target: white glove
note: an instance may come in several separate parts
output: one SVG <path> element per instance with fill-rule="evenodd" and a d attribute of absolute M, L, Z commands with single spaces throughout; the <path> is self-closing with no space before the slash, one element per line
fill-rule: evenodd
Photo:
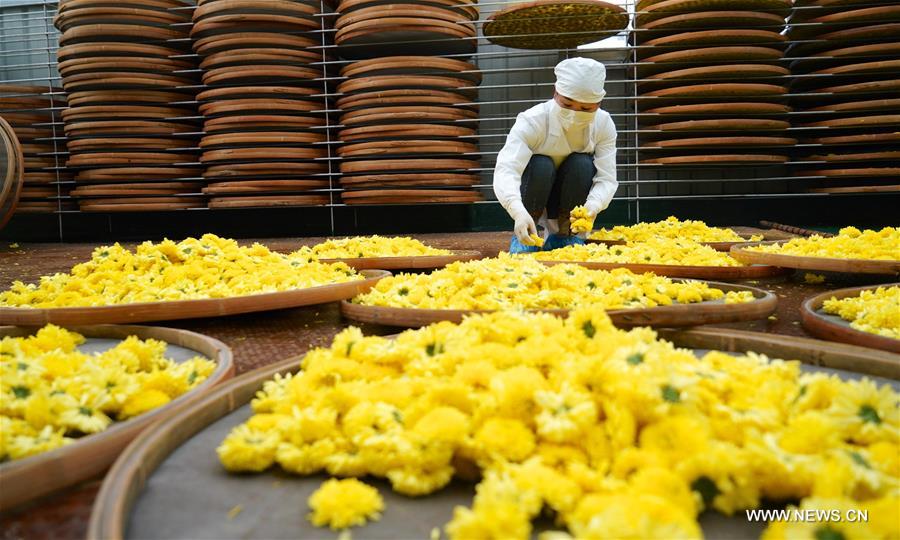
<path fill-rule="evenodd" d="M 514 229 L 514 233 L 521 243 L 529 246 L 534 245 L 534 240 L 529 236 L 532 234 L 537 234 L 536 226 L 532 218 L 525 209 L 523 205 L 519 208 L 515 208 L 509 213 L 515 222 Z"/>
<path fill-rule="evenodd" d="M 584 206 L 590 215 L 593 220 L 600 212 L 601 211 L 598 203 L 594 201 L 586 202 Z"/>

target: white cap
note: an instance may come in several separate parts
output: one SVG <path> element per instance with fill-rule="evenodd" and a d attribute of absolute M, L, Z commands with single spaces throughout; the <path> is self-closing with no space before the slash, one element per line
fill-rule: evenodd
<path fill-rule="evenodd" d="M 604 85 L 606 76 L 606 70 L 603 64 L 591 59 L 579 57 L 564 60 L 557 64 L 554 70 L 556 78 L 555 88 L 558 94 L 573 100 L 586 103 L 599 103 L 605 95 Z"/>

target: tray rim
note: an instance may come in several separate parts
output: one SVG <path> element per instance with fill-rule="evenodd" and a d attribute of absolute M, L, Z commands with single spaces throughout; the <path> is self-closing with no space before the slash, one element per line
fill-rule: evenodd
<path fill-rule="evenodd" d="M 332 302 L 356 295 L 371 288 L 381 279 L 392 275 L 388 270 L 369 269 L 360 271 L 364 279 L 287 291 L 232 297 L 220 299 L 201 299 L 170 302 L 146 302 L 93 307 L 55 308 L 41 309 L 0 307 L 0 324 L 28 325 L 59 324 L 98 324 L 147 322 L 219 317 L 223 316 L 299 307 Z"/>
<path fill-rule="evenodd" d="M 607 270 L 618 268 L 625 268 L 637 273 L 651 272 L 661 276 L 682 278 L 732 280 L 767 278 L 781 276 L 791 273 L 789 269 L 773 265 L 757 264 L 749 266 L 726 267 L 720 266 L 701 266 L 677 265 L 617 263 L 611 262 L 565 261 L 554 261 L 535 259 L 544 264 L 550 266 L 560 264 L 574 264 L 592 269 Z"/>
<path fill-rule="evenodd" d="M 900 339 L 896 339 L 855 329 L 849 325 L 840 325 L 828 319 L 820 311 L 824 302 L 833 297 L 840 299 L 856 296 L 863 291 L 876 289 L 880 287 L 900 287 L 900 282 L 891 283 L 845 288 L 827 291 L 808 298 L 802 302 L 800 312 L 802 325 L 809 333 L 820 339 L 879 349 L 895 353 L 900 353 Z"/>
<path fill-rule="evenodd" d="M 775 312 L 779 298 L 772 292 L 754 287 L 710 281 L 703 281 L 709 285 L 724 291 L 749 291 L 754 294 L 755 302 L 736 304 L 724 304 L 705 302 L 648 308 L 614 309 L 605 311 L 618 328 L 629 328 L 638 326 L 665 327 L 741 322 L 765 318 Z M 414 328 L 442 321 L 460 322 L 466 315 L 492 313 L 501 310 L 427 309 L 360 305 L 342 299 L 340 306 L 342 316 L 355 322 Z M 566 317 L 571 309 L 525 309 L 524 312 L 553 314 Z M 721 320 L 705 321 L 702 315 L 711 313 L 721 314 Z M 379 320 L 382 315 L 388 315 L 389 321 Z"/>
<path fill-rule="evenodd" d="M 750 242 L 732 246 L 729 252 L 733 257 L 744 263 L 759 264 L 772 264 L 787 268 L 824 271 L 889 275 L 900 274 L 900 261 L 883 261 L 863 259 L 845 259 L 803 256 L 746 251 L 744 248 L 756 245 L 773 245 L 787 242 L 791 240 L 776 240 L 774 241 Z"/>
<path fill-rule="evenodd" d="M 134 335 L 144 339 L 153 338 L 196 351 L 216 363 L 216 369 L 200 385 L 163 406 L 123 422 L 117 422 L 104 431 L 80 438 L 70 445 L 0 465 L 0 481 L 8 487 L 0 491 L 0 510 L 5 511 L 90 478 L 105 471 L 137 435 L 155 423 L 191 406 L 220 384 L 235 376 L 232 350 L 222 341 L 200 333 L 182 329 L 150 326 L 116 325 L 77 325 L 65 327 L 89 338 L 108 339 L 123 338 Z M 39 327 L 31 326 L 0 326 L 0 337 L 32 335 Z M 66 474 L 42 474 L 42 469 L 63 470 Z M 43 479 L 33 491 L 22 486 L 32 487 L 36 476 Z M 86 466 L 72 467 L 67 463 L 72 459 Z M 104 443 L 111 447 L 103 452 Z"/>
<path fill-rule="evenodd" d="M 749 236 L 739 235 L 745 240 L 737 241 L 698 242 L 697 243 L 713 248 L 717 251 L 726 252 L 730 251 L 731 246 L 742 243 L 752 242 Z M 628 240 L 608 240 L 588 238 L 585 240 L 589 243 L 613 245 L 627 245 Z"/>
<path fill-rule="evenodd" d="M 245 373 L 207 395 L 190 409 L 159 423 L 154 430 L 144 432 L 122 453 L 106 477 L 93 504 L 86 539 L 91 540 L 117 540 L 122 539 L 127 526 L 128 514 L 153 471 L 182 443 L 212 423 L 240 407 L 250 400 L 262 383 L 277 374 L 299 369 L 302 356 L 297 356 Z M 774 357 L 787 355 L 765 352 L 772 349 L 786 349 L 791 358 L 809 364 L 839 369 L 862 368 L 855 373 L 900 379 L 900 355 L 856 346 L 798 337 L 723 329 L 659 330 L 659 337 L 682 347 L 715 349 L 725 351 L 741 351 L 752 350 Z M 189 420 L 193 425 L 187 430 L 181 420 Z"/>
<path fill-rule="evenodd" d="M 412 269 L 434 269 L 441 268 L 454 262 L 464 262 L 476 260 L 483 258 L 483 252 L 476 250 L 452 250 L 451 255 L 409 256 L 375 257 L 349 258 L 325 259 L 319 259 L 319 262 L 328 263 L 342 262 L 358 270 L 376 269 L 387 270 Z"/>

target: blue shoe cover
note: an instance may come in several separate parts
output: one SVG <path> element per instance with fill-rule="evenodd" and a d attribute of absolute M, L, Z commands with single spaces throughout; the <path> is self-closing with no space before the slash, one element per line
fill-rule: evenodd
<path fill-rule="evenodd" d="M 509 253 L 513 254 L 522 253 L 531 253 L 540 251 L 541 248 L 537 246 L 531 246 L 523 244 L 514 234 L 510 243 Z"/>
<path fill-rule="evenodd" d="M 581 245 L 585 244 L 585 239 L 579 236 L 572 236 L 552 234 L 547 239 L 544 245 L 544 251 L 548 251 L 564 247 L 570 245 Z"/>

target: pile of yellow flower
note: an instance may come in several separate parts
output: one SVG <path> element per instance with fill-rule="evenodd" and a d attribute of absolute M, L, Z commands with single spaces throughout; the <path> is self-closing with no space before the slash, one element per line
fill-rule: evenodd
<path fill-rule="evenodd" d="M 539 260 L 556 261 L 593 262 L 637 264 L 650 264 L 696 266 L 743 266 L 740 262 L 724 253 L 707 246 L 688 240 L 659 238 L 651 238 L 646 241 L 624 245 L 593 244 L 571 245 L 550 251 L 528 254 Z"/>
<path fill-rule="evenodd" d="M 616 240 L 634 242 L 645 241 L 655 238 L 684 239 L 699 242 L 740 242 L 745 240 L 731 229 L 707 226 L 703 221 L 689 220 L 682 221 L 671 215 L 664 221 L 645 223 L 640 223 L 630 226 L 617 226 L 610 229 L 598 229 L 590 238 L 600 240 Z M 757 241 L 762 239 L 763 235 L 753 235 L 750 240 Z"/>
<path fill-rule="evenodd" d="M 365 305 L 428 309 L 568 309 L 590 305 L 611 309 L 655 307 L 679 303 L 684 304 L 723 299 L 728 304 L 754 301 L 753 295 L 748 291 L 725 293 L 702 282 L 694 281 L 676 282 L 650 273 L 635 274 L 625 268 L 608 271 L 588 269 L 577 265 L 544 265 L 530 258 L 513 256 L 503 253 L 497 258 L 455 263 L 429 274 L 401 274 L 383 279 L 369 293 L 356 297 L 353 302 Z"/>
<path fill-rule="evenodd" d="M 449 250 L 435 248 L 409 237 L 386 237 L 375 235 L 362 237 L 352 237 L 337 239 L 331 239 L 311 247 L 304 246 L 294 254 L 312 259 L 343 259 L 381 257 L 427 256 L 448 255 L 453 253 Z"/>
<path fill-rule="evenodd" d="M 833 297 L 823 303 L 823 309 L 826 313 L 838 315 L 843 319 L 850 322 L 850 326 L 858 330 L 896 339 L 900 339 L 900 286 L 892 286 L 862 291 L 858 296 L 839 299 Z"/>
<path fill-rule="evenodd" d="M 737 355 L 711 351 L 702 357 L 658 339 L 652 329 L 616 330 L 602 308 L 585 308 L 564 319 L 545 314 L 506 312 L 469 317 L 458 325 L 444 322 L 401 334 L 395 339 L 368 337 L 352 326 L 335 337 L 331 347 L 308 352 L 298 374 L 268 380 L 252 402 L 253 417 L 230 432 L 216 451 L 227 471 L 259 472 L 275 465 L 300 476 L 324 471 L 337 477 L 385 476 L 398 493 L 419 497 L 440 490 L 455 476 L 480 468 L 481 479 L 471 508 L 457 507 L 446 529 L 451 538 L 530 538 L 532 520 L 546 510 L 578 538 L 700 538 L 697 514 L 708 508 L 730 515 L 760 506 L 760 500 L 801 500 L 804 506 L 838 505 L 870 510 L 868 523 L 829 523 L 847 538 L 886 538 L 896 532 L 900 482 L 900 394 L 869 380 L 845 381 L 827 373 L 802 374 L 799 363 L 768 359 L 757 354 Z"/>
<path fill-rule="evenodd" d="M 75 437 L 103 431 L 114 422 L 128 419 L 164 405 L 203 382 L 215 369 L 214 363 L 200 356 L 178 363 L 164 357 L 166 343 L 154 339 L 142 340 L 132 336 L 102 353 L 86 354 L 78 351 L 77 346 L 85 341 L 83 336 L 49 324 L 32 336 L 22 338 L 4 337 L 0 341 L 0 461 L 20 459 L 42 453 L 73 442 Z"/>
<path fill-rule="evenodd" d="M 570 213 L 570 229 L 572 233 L 577 234 L 589 232 L 593 229 L 593 224 L 594 220 L 588 211 L 585 206 L 576 206 Z"/>
<path fill-rule="evenodd" d="M 868 229 L 861 231 L 855 227 L 845 227 L 840 230 L 838 235 L 827 237 L 816 235 L 804 238 L 795 238 L 785 243 L 754 246 L 748 247 L 747 250 L 768 253 L 813 257 L 848 259 L 890 260 L 895 261 L 900 260 L 900 228 L 886 227 L 878 231 Z"/>
<path fill-rule="evenodd" d="M 312 512 L 309 517 L 310 521 L 316 526 L 322 527 L 327 526 L 336 530 L 363 525 L 368 521 L 377 521 L 380 517 L 380 513 L 384 508 L 384 501 L 376 489 L 354 478 L 342 480 L 331 479 L 324 482 L 307 500 Z"/>
<path fill-rule="evenodd" d="M 198 239 L 189 238 L 177 243 L 169 240 L 158 243 L 143 242 L 133 252 L 117 244 L 96 249 L 90 261 L 75 265 L 69 273 L 42 277 L 39 284 L 14 283 L 8 291 L 0 292 L 0 306 L 13 307 L 54 308 L 234 297 L 298 289 L 362 279 L 354 270 L 343 263 L 329 264 L 308 261 L 304 256 L 277 254 L 259 243 L 246 247 L 239 246 L 236 241 L 207 234 Z"/>

